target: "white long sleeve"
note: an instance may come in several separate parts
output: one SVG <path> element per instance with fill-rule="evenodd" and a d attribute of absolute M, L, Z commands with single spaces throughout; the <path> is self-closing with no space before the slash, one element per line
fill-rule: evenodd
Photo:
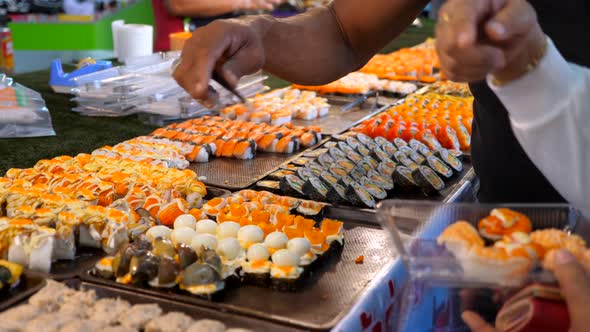
<path fill-rule="evenodd" d="M 570 204 L 581 210 L 586 217 L 590 217 L 590 69 L 567 63 L 550 40 L 547 53 L 536 68 L 521 78 L 502 87 L 494 86 L 488 76 L 488 83 L 508 110 L 515 135 L 531 160 Z"/>

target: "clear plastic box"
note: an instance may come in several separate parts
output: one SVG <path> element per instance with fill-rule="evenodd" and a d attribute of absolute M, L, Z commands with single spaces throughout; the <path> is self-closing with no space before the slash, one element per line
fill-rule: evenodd
<path fill-rule="evenodd" d="M 568 205 L 560 204 L 507 204 L 503 205 L 491 204 L 456 203 L 448 204 L 420 201 L 390 200 L 381 202 L 378 208 L 378 218 L 384 229 L 388 230 L 391 236 L 395 250 L 399 253 L 411 279 L 425 282 L 431 285 L 446 287 L 485 287 L 520 286 L 509 280 L 496 280 L 484 273 L 475 273 L 468 271 L 464 271 L 459 261 L 443 246 L 437 244 L 437 238 L 446 227 L 459 220 L 466 220 L 476 227 L 479 220 L 488 215 L 492 209 L 500 207 L 507 207 L 525 214 L 531 219 L 533 230 L 549 228 L 555 228 L 577 233 L 584 236 L 588 223 L 583 222 L 580 213 Z M 529 281 L 554 281 L 551 273 L 540 268 L 535 268 L 529 274 Z M 409 240 L 402 240 L 401 233 L 412 235 Z"/>

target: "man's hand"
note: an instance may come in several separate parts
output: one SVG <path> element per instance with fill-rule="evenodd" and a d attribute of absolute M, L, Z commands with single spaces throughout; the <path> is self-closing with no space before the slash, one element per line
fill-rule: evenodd
<path fill-rule="evenodd" d="M 181 55 L 181 61 L 174 71 L 173 76 L 179 84 L 195 99 L 205 101 L 209 100 L 208 85 L 213 69 L 232 85 L 236 85 L 239 77 L 256 72 L 261 69 L 265 61 L 262 39 L 260 32 L 250 25 L 238 20 L 220 20 L 212 23 L 203 28 L 196 30 L 191 38 L 186 42 Z"/>
<path fill-rule="evenodd" d="M 538 23 L 534 8 L 525 0 L 450 0 L 441 8 L 436 33 L 437 48 L 443 72 L 451 79 L 456 81 L 473 82 L 485 79 L 487 74 L 492 74 L 500 80 L 511 80 L 519 77 L 526 72 L 529 65 L 542 51 L 545 44 L 545 37 Z"/>

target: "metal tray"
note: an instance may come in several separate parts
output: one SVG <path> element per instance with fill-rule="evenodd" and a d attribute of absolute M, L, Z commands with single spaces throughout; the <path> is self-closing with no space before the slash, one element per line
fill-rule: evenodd
<path fill-rule="evenodd" d="M 128 290 L 130 292 L 148 294 L 158 298 L 172 299 L 205 308 L 261 319 L 266 321 L 309 330 L 328 330 L 334 327 L 349 311 L 356 302 L 362 297 L 371 281 L 396 258 L 389 249 L 388 235 L 381 229 L 350 222 L 345 224 L 345 246 L 339 257 L 334 256 L 312 273 L 301 291 L 292 293 L 277 292 L 270 289 L 247 285 L 226 289 L 222 300 L 217 302 L 209 301 L 189 295 L 183 292 L 161 290 L 118 284 L 114 281 L 102 279 L 92 276 L 89 271 L 81 276 L 82 280 Z M 364 263 L 360 265 L 354 262 L 359 255 L 364 255 Z"/>
<path fill-rule="evenodd" d="M 292 154 L 270 153 L 257 153 L 253 159 L 249 160 L 242 160 L 226 158 L 216 158 L 207 163 L 191 163 L 189 168 L 197 173 L 199 177 L 204 177 L 203 182 L 208 185 L 235 191 L 247 188 L 262 179 L 282 165 L 287 164 L 292 160 L 300 156 L 306 149 L 300 151 Z M 314 149 L 328 140 L 324 139 L 317 144 L 308 149 Z"/>
<path fill-rule="evenodd" d="M 199 307 L 165 298 L 157 297 L 102 285 L 81 281 L 78 279 L 68 279 L 63 281 L 68 287 L 80 290 L 94 290 L 98 298 L 120 298 L 134 304 L 146 303 L 159 305 L 165 313 L 174 311 L 183 312 L 196 320 L 203 319 L 211 319 L 223 322 L 229 328 L 245 328 L 254 331 L 284 331 L 288 332 L 301 330 L 261 320 L 233 315 L 222 311 Z M 39 290 L 45 285 L 44 279 L 39 279 L 37 284 L 33 287 L 9 300 L 0 303 L 0 312 L 10 307 L 22 303 Z"/>
<path fill-rule="evenodd" d="M 380 98 L 376 98 L 373 93 L 368 95 L 346 96 L 327 95 L 322 97 L 328 98 L 328 102 L 331 106 L 328 115 L 324 117 L 312 120 L 303 120 L 295 119 L 291 122 L 296 126 L 317 126 L 321 128 L 322 134 L 329 135 L 333 135 L 341 133 L 349 129 L 364 120 L 384 110 L 389 105 L 384 103 Z"/>
<path fill-rule="evenodd" d="M 48 273 L 30 271 L 26 271 L 27 274 L 34 275 L 45 278 L 50 278 L 56 280 L 63 280 L 77 277 L 79 274 L 95 265 L 98 260 L 105 256 L 105 254 L 103 250 L 99 248 L 77 248 L 76 257 L 72 260 L 60 260 L 53 263 L 51 267 L 51 271 Z M 207 194 L 204 199 L 209 200 L 216 197 L 226 197 L 232 193 L 228 190 L 207 186 Z"/>
<path fill-rule="evenodd" d="M 23 274 L 21 278 L 20 282 L 16 287 L 0 292 L 0 312 L 1 312 L 18 303 L 29 297 L 43 287 L 45 283 L 44 278 L 40 276 Z"/>

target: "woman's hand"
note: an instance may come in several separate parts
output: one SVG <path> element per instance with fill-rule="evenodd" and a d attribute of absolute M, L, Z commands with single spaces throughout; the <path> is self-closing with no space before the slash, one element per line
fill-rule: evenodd
<path fill-rule="evenodd" d="M 588 276 L 589 271 L 579 264 L 572 254 L 565 250 L 560 250 L 555 257 L 555 265 L 552 265 L 552 270 L 559 283 L 561 292 L 567 305 L 570 319 L 570 332 L 580 332 L 587 331 L 590 326 L 590 279 Z M 473 332 L 496 332 L 497 330 L 483 320 L 478 314 L 466 310 L 462 315 L 463 320 Z"/>
<path fill-rule="evenodd" d="M 496 78 L 503 81 L 516 79 L 527 72 L 530 64 L 542 57 L 546 42 L 545 37 L 537 21 L 536 13 L 530 4 L 525 0 L 450 0 L 441 8 L 438 23 L 436 29 L 436 37 L 437 49 L 444 74 L 454 81 L 473 82 L 485 79 L 486 75 L 491 74 Z"/>

